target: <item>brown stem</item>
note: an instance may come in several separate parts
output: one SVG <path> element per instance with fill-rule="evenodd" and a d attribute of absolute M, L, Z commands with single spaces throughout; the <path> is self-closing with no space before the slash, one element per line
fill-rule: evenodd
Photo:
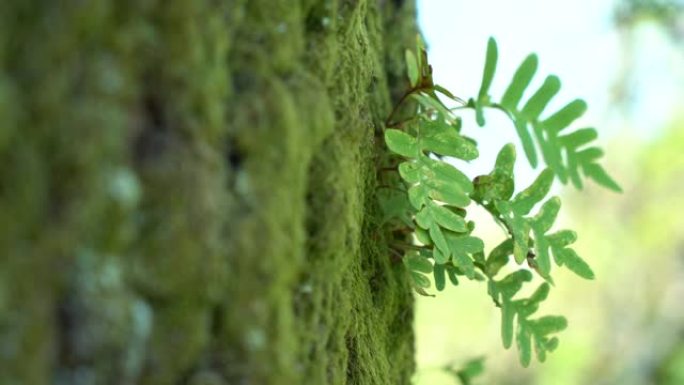
<path fill-rule="evenodd" d="M 390 125 L 391 118 L 394 116 L 398 109 L 411 94 L 417 90 L 414 88 L 412 88 L 405 92 L 397 103 L 393 108 L 393 109 L 385 122 L 385 125 L 389 127 Z"/>
<path fill-rule="evenodd" d="M 393 128 L 398 127 L 406 123 L 417 119 L 417 117 L 415 116 L 410 118 L 409 118 L 399 121 L 390 123 L 386 122 L 386 128 Z"/>
<path fill-rule="evenodd" d="M 384 185 L 379 185 L 381 186 L 377 186 L 377 188 L 381 188 L 394 190 L 399 191 L 405 193 L 407 193 L 407 191 L 403 189 L 394 186 Z"/>
<path fill-rule="evenodd" d="M 394 263 L 395 262 L 400 262 L 403 258 L 403 254 L 402 254 L 398 251 L 394 249 L 390 248 L 390 252 L 393 254 L 394 258 L 392 259 Z"/>
<path fill-rule="evenodd" d="M 423 85 L 419 85 L 421 86 L 414 87 L 405 92 L 397 103 L 394 107 L 390 114 L 385 122 L 385 127 L 393 127 L 398 123 L 391 123 L 391 119 L 396 113 L 401 105 L 405 102 L 408 97 L 417 92 L 423 91 L 427 88 Z"/>
<path fill-rule="evenodd" d="M 411 250 L 415 250 L 419 251 L 425 249 L 425 247 L 418 246 L 401 242 L 395 242 L 391 243 L 391 246 L 395 246 L 398 248 L 406 250 L 406 249 Z"/>

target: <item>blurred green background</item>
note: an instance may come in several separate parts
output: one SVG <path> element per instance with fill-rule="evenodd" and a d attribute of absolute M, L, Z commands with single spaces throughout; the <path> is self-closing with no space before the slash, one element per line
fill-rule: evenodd
<path fill-rule="evenodd" d="M 503 350 L 499 334 L 500 314 L 487 295 L 485 286 L 467 281 L 433 298 L 418 297 L 416 318 L 418 371 L 413 382 L 419 385 L 452 385 L 460 382 L 438 369 L 444 365 L 460 366 L 474 358 L 484 356 L 486 369 L 472 384 L 520 384 L 564 385 L 587 384 L 645 385 L 649 384 L 684 385 L 684 186 L 684 2 L 647 0 L 615 1 L 486 1 L 424 0 L 419 2 L 419 17 L 438 82 L 461 96 L 475 95 L 480 78 L 486 38 L 493 34 L 500 44 L 500 70 L 494 93 L 500 92 L 524 56 L 533 51 L 539 53 L 541 73 L 557 73 L 564 82 L 558 104 L 579 96 L 586 99 L 590 110 L 581 123 L 597 127 L 607 154 L 605 165 L 622 185 L 625 193 L 618 195 L 592 185 L 582 192 L 556 187 L 564 202 L 560 228 L 573 228 L 580 234 L 576 250 L 591 264 L 598 278 L 593 281 L 584 281 L 565 271 L 556 269 L 556 285 L 541 310 L 546 314 L 563 314 L 568 318 L 569 328 L 560 334 L 561 345 L 544 364 L 534 363 L 527 370 L 520 367 L 515 349 Z M 472 176 L 490 168 L 496 153 L 504 142 L 517 142 L 513 128 L 503 119 L 488 133 L 471 123 L 463 128 L 484 146 L 480 162 L 469 165 Z M 494 224 L 476 229 L 487 245 L 496 245 L 504 236 Z M 524 186 L 537 174 L 524 162 L 517 162 Z M 490 221 L 483 214 L 477 223 Z"/>

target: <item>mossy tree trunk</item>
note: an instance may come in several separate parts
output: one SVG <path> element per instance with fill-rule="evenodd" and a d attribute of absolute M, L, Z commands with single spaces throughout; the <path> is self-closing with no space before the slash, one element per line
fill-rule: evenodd
<path fill-rule="evenodd" d="M 78 1 L 0 0 L 0 343 L 0 384 L 393 384 L 407 384 L 413 369 L 412 298 L 401 265 L 389 261 L 374 196 L 382 123 L 405 84 L 402 61 L 403 49 L 411 45 L 416 32 L 414 4 L 407 0 L 100 0 Z"/>

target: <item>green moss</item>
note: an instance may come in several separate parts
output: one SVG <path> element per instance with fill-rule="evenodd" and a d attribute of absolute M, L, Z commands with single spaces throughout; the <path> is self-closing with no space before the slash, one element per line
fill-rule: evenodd
<path fill-rule="evenodd" d="M 413 369 L 412 298 L 401 266 L 391 263 L 386 253 L 374 195 L 376 163 L 380 147 L 376 137 L 392 104 L 390 97 L 403 87 L 402 48 L 412 44 L 415 28 L 412 2 L 371 1 L 263 0 L 216 2 L 207 0 L 143 1 L 104 1 L 70 5 L 14 0 L 0 4 L 0 213 L 0 247 L 7 252 L 0 265 L 0 382 L 29 384 L 111 382 L 216 384 L 227 383 L 282 384 L 407 384 Z"/>

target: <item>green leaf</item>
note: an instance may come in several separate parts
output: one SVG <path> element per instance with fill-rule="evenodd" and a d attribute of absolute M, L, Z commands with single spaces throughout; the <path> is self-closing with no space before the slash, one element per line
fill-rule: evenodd
<path fill-rule="evenodd" d="M 385 132 L 385 141 L 389 149 L 394 152 L 405 157 L 414 158 L 418 156 L 419 149 L 417 139 L 401 131 L 394 129 L 387 129 Z"/>
<path fill-rule="evenodd" d="M 498 57 L 498 51 L 496 41 L 491 37 L 488 42 L 488 43 L 484 68 L 483 76 L 479 92 L 478 93 L 478 99 L 476 105 L 476 120 L 479 126 L 483 126 L 485 122 L 484 120 L 483 109 L 484 105 L 489 104 L 489 98 L 488 94 L 496 69 Z"/>
<path fill-rule="evenodd" d="M 575 231 L 569 230 L 562 230 L 547 236 L 547 238 L 552 246 L 557 247 L 564 247 L 573 243 L 577 240 L 577 235 Z"/>
<path fill-rule="evenodd" d="M 494 76 L 497 64 L 498 56 L 498 52 L 497 45 L 495 39 L 490 37 L 488 41 L 484 71 L 482 80 L 478 95 L 479 95 L 479 99 L 484 99 L 488 93 L 491 84 Z"/>
<path fill-rule="evenodd" d="M 533 226 L 533 231 L 535 239 L 534 249 L 536 253 L 534 259 L 529 264 L 545 279 L 550 281 L 551 279 L 550 275 L 551 267 L 550 255 L 548 251 L 549 247 L 549 244 L 542 231 L 541 231 L 535 226 Z"/>
<path fill-rule="evenodd" d="M 456 270 L 453 265 L 449 264 L 450 265 L 445 265 L 446 271 L 450 281 L 454 286 L 458 286 L 459 283 Z"/>
<path fill-rule="evenodd" d="M 580 99 L 576 99 L 565 106 L 560 110 L 542 122 L 542 126 L 551 133 L 557 133 L 571 124 L 575 120 L 584 114 L 587 109 L 586 102 Z"/>
<path fill-rule="evenodd" d="M 550 189 L 553 182 L 554 176 L 553 171 L 547 168 L 543 171 L 529 187 L 518 194 L 516 196 L 512 202 L 513 210 L 520 215 L 525 215 L 539 202 L 546 196 Z"/>
<path fill-rule="evenodd" d="M 475 253 L 474 252 L 472 256 L 475 263 L 482 267 L 484 267 L 485 262 L 484 249 L 484 243 L 483 245 L 483 249 L 480 251 Z"/>
<path fill-rule="evenodd" d="M 522 264 L 526 259 L 529 249 L 528 245 L 530 228 L 528 222 L 523 217 L 513 210 L 511 203 L 504 201 L 496 201 L 495 205 L 498 211 L 501 213 L 502 219 L 508 226 L 512 234 L 514 244 L 513 248 L 513 252 L 515 260 L 518 264 Z"/>
<path fill-rule="evenodd" d="M 514 144 L 508 143 L 502 147 L 497 156 L 494 171 L 510 177 L 512 177 L 516 158 L 516 153 Z"/>
<path fill-rule="evenodd" d="M 387 189 L 378 193 L 379 202 L 383 213 L 383 222 L 396 218 L 406 225 L 411 226 L 412 222 L 411 213 L 413 210 L 406 194 L 405 193 Z"/>
<path fill-rule="evenodd" d="M 549 102 L 557 93 L 560 89 L 561 84 L 559 78 L 552 75 L 547 77 L 545 81 L 535 94 L 530 98 L 522 109 L 521 114 L 529 121 L 535 121 L 543 111 Z"/>
<path fill-rule="evenodd" d="M 474 182 L 475 190 L 471 197 L 474 200 L 485 205 L 497 200 L 508 200 L 512 195 L 514 191 L 514 183 L 512 178 L 496 171 L 488 175 L 482 175 L 475 178 Z"/>
<path fill-rule="evenodd" d="M 439 264 L 443 264 L 447 263 L 449 259 L 449 255 L 442 252 L 441 252 L 439 248 L 435 247 L 433 249 L 433 257 L 436 263 Z"/>
<path fill-rule="evenodd" d="M 421 177 L 420 168 L 415 162 L 401 162 L 398 167 L 399 173 L 402 179 L 409 183 L 416 183 L 420 181 L 420 175 Z"/>
<path fill-rule="evenodd" d="M 525 90 L 529 85 L 538 67 L 538 59 L 535 54 L 531 54 L 523 61 L 515 73 L 512 81 L 503 96 L 500 104 L 511 111 L 515 111 Z"/>
<path fill-rule="evenodd" d="M 603 167 L 598 164 L 594 163 L 591 163 L 583 165 L 583 170 L 585 175 L 593 180 L 600 185 L 605 187 L 616 192 L 622 192 L 621 188 L 607 173 Z"/>
<path fill-rule="evenodd" d="M 532 304 L 536 306 L 547 298 L 550 290 L 550 285 L 547 283 L 542 283 L 537 289 L 528 299 L 527 301 Z"/>
<path fill-rule="evenodd" d="M 488 256 L 485 263 L 487 274 L 491 277 L 493 277 L 499 272 L 501 268 L 507 264 L 510 256 L 513 252 L 513 240 L 510 238 L 508 238 L 493 249 Z"/>
<path fill-rule="evenodd" d="M 532 321 L 533 328 L 536 335 L 537 334 L 544 336 L 562 331 L 567 328 L 567 321 L 565 317 L 559 316 L 544 316 Z"/>
<path fill-rule="evenodd" d="M 417 65 L 418 63 L 418 68 L 422 70 L 422 69 L 428 65 L 427 58 L 427 54 L 425 45 L 419 33 L 416 36 L 416 51 L 418 56 Z"/>
<path fill-rule="evenodd" d="M 413 289 L 422 296 L 431 297 L 435 297 L 435 295 L 432 295 L 428 293 L 425 289 L 417 286 L 414 281 Z"/>
<path fill-rule="evenodd" d="M 444 95 L 453 100 L 457 101 L 461 100 L 458 98 L 445 88 L 437 84 L 435 84 L 434 87 L 435 91 L 439 92 Z"/>
<path fill-rule="evenodd" d="M 560 142 L 567 148 L 573 150 L 582 146 L 589 143 L 594 140 L 598 137 L 597 131 L 593 128 L 584 128 L 575 131 L 567 135 L 559 137 Z"/>
<path fill-rule="evenodd" d="M 519 351 L 519 357 L 522 367 L 528 367 L 530 363 L 531 359 L 531 336 L 529 330 L 521 325 L 519 325 L 517 330 L 516 341 Z"/>
<path fill-rule="evenodd" d="M 536 256 L 531 264 L 541 276 L 550 281 L 551 261 L 548 247 L 552 246 L 550 241 L 545 234 L 551 228 L 560 208 L 560 201 L 556 196 L 545 202 L 540 209 L 537 215 L 531 219 L 531 226 L 534 236 L 534 247 Z"/>
<path fill-rule="evenodd" d="M 405 50 L 405 57 L 407 68 L 407 72 L 411 87 L 415 87 L 417 85 L 420 78 L 419 66 L 416 58 L 414 54 L 409 50 Z"/>
<path fill-rule="evenodd" d="M 431 245 L 432 243 L 431 238 L 430 240 L 429 234 L 427 230 L 424 230 L 428 227 L 424 228 L 421 228 L 420 226 L 414 229 L 415 231 L 415 235 L 417 239 L 421 244 L 426 245 Z"/>
<path fill-rule="evenodd" d="M 603 156 L 605 152 L 599 148 L 595 147 L 591 147 L 578 152 L 574 155 L 584 164 L 587 164 Z"/>
<path fill-rule="evenodd" d="M 433 177 L 436 185 L 440 183 L 453 185 L 464 193 L 469 193 L 473 191 L 473 185 L 469 178 L 462 172 L 453 166 L 447 163 L 441 161 L 437 161 L 426 157 L 420 157 L 423 164 L 431 173 L 428 177 Z"/>
<path fill-rule="evenodd" d="M 433 219 L 441 226 L 449 230 L 457 232 L 466 232 L 467 228 L 465 220 L 460 216 L 456 214 L 448 209 L 442 206 L 435 204 L 430 204 L 430 213 Z"/>
<path fill-rule="evenodd" d="M 502 341 L 505 348 L 509 348 L 512 343 L 514 328 L 514 323 L 517 319 L 516 343 L 518 347 L 521 364 L 526 367 L 531 361 L 532 342 L 533 340 L 539 361 L 544 361 L 547 352 L 553 351 L 558 343 L 557 338 L 549 338 L 548 335 L 562 330 L 566 327 L 567 323 L 563 317 L 555 316 L 545 316 L 535 320 L 529 320 L 528 317 L 537 311 L 540 303 L 547 298 L 550 288 L 548 283 L 542 283 L 528 299 L 511 300 L 513 296 L 519 291 L 524 282 L 528 282 L 533 278 L 528 270 L 520 270 L 507 276 L 501 281 L 490 280 L 488 290 L 495 302 L 500 303 L 502 314 L 501 327 Z M 501 296 L 502 300 L 497 299 Z"/>
<path fill-rule="evenodd" d="M 552 352 L 558 347 L 559 341 L 557 337 L 552 337 L 554 338 L 550 338 L 546 343 L 546 349 L 548 352 Z"/>
<path fill-rule="evenodd" d="M 475 178 L 474 183 L 475 190 L 471 197 L 474 200 L 485 205 L 496 200 L 509 200 L 514 191 L 513 172 L 516 154 L 515 153 L 515 147 L 511 144 L 507 144 L 499 151 L 493 171 L 488 175 L 481 175 Z"/>
<path fill-rule="evenodd" d="M 484 245 L 483 241 L 479 238 L 474 236 L 466 235 L 452 235 L 450 234 L 449 238 L 450 246 L 453 250 L 455 248 L 464 253 L 473 254 L 481 251 L 484 249 Z"/>
<path fill-rule="evenodd" d="M 439 226 L 434 222 L 429 225 L 429 232 L 430 236 L 433 241 L 434 245 L 448 258 L 450 254 L 450 250 L 443 233 Z"/>
<path fill-rule="evenodd" d="M 560 316 L 545 316 L 536 320 L 526 321 L 525 324 L 529 329 L 533 337 L 537 356 L 540 362 L 544 362 L 546 357 L 546 352 L 552 352 L 558 345 L 558 340 L 556 337 L 548 338 L 548 335 L 562 331 L 567 327 L 567 322 L 565 318 Z"/>
<path fill-rule="evenodd" d="M 521 117 L 516 117 L 514 122 L 515 128 L 520 139 L 526 156 L 530 164 L 533 168 L 537 168 L 538 161 L 534 143 L 532 138 L 528 130 L 528 121 Z"/>
<path fill-rule="evenodd" d="M 568 175 L 574 186 L 580 191 L 583 187 L 583 183 L 579 173 L 578 165 L 577 160 L 572 148 L 568 148 L 566 145 L 567 153 L 567 167 Z"/>
<path fill-rule="evenodd" d="M 435 264 L 433 274 L 434 276 L 435 286 L 438 291 L 442 291 L 445 287 L 445 268 L 443 264 Z"/>
<path fill-rule="evenodd" d="M 463 368 L 459 370 L 455 373 L 458 378 L 463 385 L 471 385 L 474 378 L 480 375 L 484 372 L 484 358 L 480 357 L 469 361 L 465 364 Z"/>
<path fill-rule="evenodd" d="M 465 207 L 469 205 L 470 199 L 464 191 L 453 183 L 447 183 L 436 181 L 425 183 L 429 188 L 429 196 L 434 199 L 441 202 L 458 207 Z"/>
<path fill-rule="evenodd" d="M 544 128 L 541 123 L 537 124 L 533 124 L 534 132 L 542 152 L 543 158 L 546 163 L 554 172 L 558 176 L 562 183 L 567 183 L 567 175 L 564 167 L 562 163 L 562 158 L 561 149 L 555 133 L 544 132 Z"/>
<path fill-rule="evenodd" d="M 509 274 L 501 280 L 496 282 L 496 288 L 501 294 L 504 299 L 511 299 L 522 287 L 523 283 L 528 282 L 532 280 L 532 274 L 527 270 L 518 270 L 514 272 Z"/>
<path fill-rule="evenodd" d="M 427 205 L 415 214 L 415 221 L 421 229 L 429 229 L 432 224 L 434 223 L 433 218 Z"/>
<path fill-rule="evenodd" d="M 543 363 L 546 359 L 546 353 L 547 349 L 546 348 L 545 339 L 534 336 L 533 339 L 535 350 L 536 351 L 538 360 Z"/>
<path fill-rule="evenodd" d="M 465 160 L 471 160 L 476 159 L 479 155 L 476 145 L 457 133 L 455 129 L 451 131 L 445 131 L 423 137 L 421 141 L 421 147 L 424 149 L 439 155 L 450 156 Z"/>
<path fill-rule="evenodd" d="M 453 265 L 461 269 L 469 279 L 475 279 L 475 273 L 473 260 L 467 256 L 480 252 L 484 249 L 484 244 L 482 240 L 473 236 L 448 234 L 446 238 L 453 257 Z"/>
<path fill-rule="evenodd" d="M 430 280 L 424 275 L 420 273 L 415 271 L 411 271 L 410 274 L 411 277 L 413 282 L 416 287 L 425 289 L 430 287 Z"/>
<path fill-rule="evenodd" d="M 472 280 L 475 279 L 475 273 L 473 261 L 465 254 L 461 253 L 456 253 L 452 260 L 452 264 L 456 267 L 460 269 L 464 272 L 465 276 Z"/>
<path fill-rule="evenodd" d="M 410 187 L 408 191 L 408 195 L 410 203 L 415 209 L 420 210 L 427 200 L 429 191 L 425 185 L 420 184 L 416 185 Z"/>
<path fill-rule="evenodd" d="M 529 220 L 534 236 L 534 247 L 536 254 L 535 259 L 529 263 L 541 276 L 550 281 L 551 262 L 549 251 L 549 247 L 554 249 L 559 248 L 558 244 L 562 242 L 574 241 L 574 232 L 561 232 L 547 236 L 545 233 L 551 228 L 556 218 L 560 208 L 560 198 L 554 197 L 544 203 L 537 214 Z"/>
<path fill-rule="evenodd" d="M 441 115 L 443 119 L 447 120 L 454 119 L 450 111 L 444 106 L 442 102 L 437 99 L 430 96 L 422 93 L 414 93 L 410 96 L 415 99 L 423 106 L 428 109 L 432 109 L 436 111 Z"/>
<path fill-rule="evenodd" d="M 501 330 L 502 340 L 504 348 L 508 349 L 512 344 L 513 337 L 514 331 L 514 326 L 515 310 L 510 302 L 505 301 L 502 310 L 502 317 Z"/>
<path fill-rule="evenodd" d="M 415 253 L 411 253 L 406 255 L 404 259 L 406 266 L 412 271 L 416 271 L 424 273 L 428 273 L 432 272 L 433 267 L 432 266 L 428 259 Z"/>
<path fill-rule="evenodd" d="M 533 219 L 534 224 L 537 228 L 542 234 L 547 232 L 552 226 L 556 218 L 561 206 L 561 200 L 557 197 L 552 197 L 544 203 L 537 214 Z"/>
<path fill-rule="evenodd" d="M 594 279 L 595 277 L 594 273 L 588 264 L 571 248 L 563 248 L 561 249 L 554 249 L 554 255 L 559 265 L 563 265 L 576 274 L 581 277 L 590 280 Z"/>

